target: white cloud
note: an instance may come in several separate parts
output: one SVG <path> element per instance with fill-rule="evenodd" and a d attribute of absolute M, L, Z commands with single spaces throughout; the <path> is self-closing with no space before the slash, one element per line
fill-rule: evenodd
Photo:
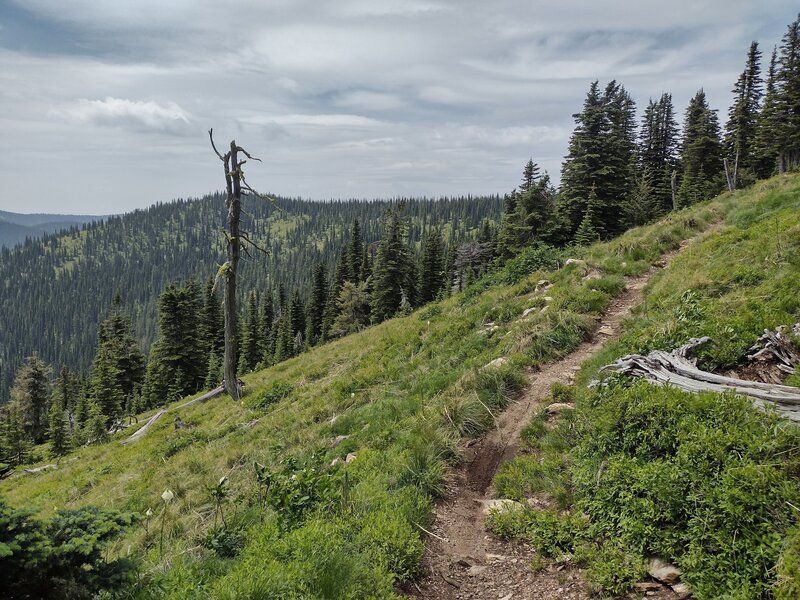
<path fill-rule="evenodd" d="M 246 117 L 239 119 L 240 122 L 261 125 L 302 126 L 331 127 L 370 127 L 381 125 L 381 121 L 359 115 L 349 114 L 288 114 L 275 116 L 258 116 Z"/>
<path fill-rule="evenodd" d="M 107 97 L 103 100 L 80 99 L 70 105 L 50 110 L 50 116 L 65 118 L 80 123 L 90 122 L 102 125 L 176 133 L 185 132 L 190 122 L 189 116 L 178 104 L 171 102 L 163 105 L 150 101 L 136 101 L 111 97 Z"/>

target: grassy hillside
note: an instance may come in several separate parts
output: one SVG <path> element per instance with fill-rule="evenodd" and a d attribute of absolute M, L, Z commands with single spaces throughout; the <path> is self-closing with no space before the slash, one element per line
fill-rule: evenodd
<path fill-rule="evenodd" d="M 746 362 L 747 351 L 764 329 L 800 321 L 800 180 L 796 177 L 766 181 L 753 190 L 737 194 L 738 200 L 717 232 L 686 249 L 646 290 L 646 300 L 628 324 L 622 338 L 605 346 L 583 369 L 576 390 L 556 389 L 556 397 L 577 395 L 577 411 L 568 413 L 558 427 L 553 430 L 543 409 L 525 431 L 528 452 L 503 467 L 495 482 L 497 494 L 518 499 L 536 496 L 551 502 L 551 510 L 496 517 L 494 527 L 498 533 L 531 542 L 541 553 L 559 561 L 566 553 L 585 562 L 596 585 L 614 593 L 623 592 L 643 576 L 644 559 L 655 554 L 679 565 L 697 598 L 800 598 L 800 427 L 752 408 L 748 399 L 713 394 L 693 395 L 613 377 L 606 388 L 585 389 L 584 384 L 597 375 L 597 369 L 626 354 L 678 347 L 692 337 L 709 335 L 714 341 L 699 352 L 700 365 L 707 370 L 730 370 Z M 797 374 L 787 381 L 800 386 Z"/>
<path fill-rule="evenodd" d="M 0 210 L 0 248 L 5 247 L 10 248 L 25 241 L 26 238 L 35 239 L 49 233 L 56 233 L 74 226 L 79 226 L 104 219 L 100 216 L 51 214 L 22 214 Z"/>
<path fill-rule="evenodd" d="M 97 504 L 135 513 L 143 519 L 114 550 L 143 561 L 134 590 L 139 598 L 384 598 L 394 596 L 396 585 L 417 575 L 422 551 L 422 535 L 435 497 L 441 493 L 446 466 L 458 460 L 461 439 L 479 434 L 523 384 L 525 369 L 567 353 L 590 334 L 596 317 L 622 288 L 624 275 L 644 272 L 665 252 L 723 219 L 726 224 L 709 236 L 702 248 L 719 244 L 720 235 L 732 235 L 751 222 L 770 223 L 774 211 L 798 212 L 799 178 L 783 178 L 676 213 L 655 224 L 631 231 L 613 241 L 570 254 L 531 248 L 502 271 L 476 283 L 457 296 L 328 345 L 245 378 L 247 394 L 240 405 L 223 398 L 177 412 L 189 429 L 175 429 L 171 412 L 139 443 L 121 447 L 118 440 L 82 449 L 65 458 L 58 469 L 35 475 L 15 474 L 0 484 L 0 491 L 14 506 L 31 505 L 46 515 L 61 507 Z M 580 265 L 558 268 L 567 256 L 581 256 L 601 277 L 584 279 L 587 269 Z M 535 290 L 541 278 L 555 284 L 544 293 Z M 509 358 L 502 366 L 483 368 L 498 356 Z M 168 488 L 176 497 L 166 505 L 160 496 Z M 524 309 L 548 307 L 522 318 Z M 798 310 L 786 304 L 784 317 Z M 755 332 L 766 316 L 748 329 Z"/>

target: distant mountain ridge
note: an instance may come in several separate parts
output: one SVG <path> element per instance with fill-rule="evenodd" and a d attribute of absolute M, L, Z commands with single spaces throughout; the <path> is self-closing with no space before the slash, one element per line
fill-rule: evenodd
<path fill-rule="evenodd" d="M 32 214 L 24 214 L 0 210 L 0 247 L 12 247 L 23 242 L 28 238 L 38 238 L 47 233 L 55 233 L 72 227 L 103 220 L 107 216 L 59 214 L 40 213 Z"/>

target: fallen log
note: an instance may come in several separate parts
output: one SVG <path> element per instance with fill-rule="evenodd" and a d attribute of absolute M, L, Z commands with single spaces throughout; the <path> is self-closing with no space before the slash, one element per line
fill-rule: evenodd
<path fill-rule="evenodd" d="M 789 333 L 800 338 L 800 323 L 796 323 L 789 332 L 787 326 L 780 326 L 774 331 L 765 330 L 754 346 L 750 348 L 748 358 L 752 361 L 770 362 L 780 370 L 790 375 L 795 372 L 795 367 L 800 361 L 800 353 L 790 338 Z"/>
<path fill-rule="evenodd" d="M 122 440 L 121 444 L 127 444 L 132 443 L 141 439 L 152 425 L 162 416 L 167 412 L 165 409 L 161 409 L 156 413 L 138 430 L 129 437 L 124 440 Z"/>
<path fill-rule="evenodd" d="M 27 468 L 23 470 L 26 474 L 33 474 L 47 470 L 52 469 L 56 469 L 58 468 L 56 464 L 48 464 L 39 467 L 31 468 Z"/>
<path fill-rule="evenodd" d="M 214 389 L 199 397 L 189 401 L 177 407 L 177 409 L 181 409 L 197 404 L 202 403 L 206 401 L 216 397 L 224 393 L 225 389 L 224 384 Z"/>
<path fill-rule="evenodd" d="M 755 405 L 762 408 L 769 405 L 773 405 L 780 414 L 789 419 L 800 422 L 800 389 L 795 387 L 740 379 L 720 375 L 701 370 L 690 356 L 694 349 L 710 340 L 709 337 L 691 339 L 687 344 L 669 352 L 657 350 L 650 352 L 647 356 L 639 355 L 630 355 L 622 357 L 612 364 L 602 367 L 600 371 L 611 371 L 645 379 L 657 385 L 669 386 L 695 393 L 706 391 L 721 393 L 732 392 L 752 398 Z"/>

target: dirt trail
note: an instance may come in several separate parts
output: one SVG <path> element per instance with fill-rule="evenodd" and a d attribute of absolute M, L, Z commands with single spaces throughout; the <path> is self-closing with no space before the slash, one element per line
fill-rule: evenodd
<path fill-rule="evenodd" d="M 598 322 L 591 338 L 562 359 L 544 365 L 529 374 L 529 383 L 522 395 L 501 414 L 495 427 L 466 449 L 464 459 L 449 481 L 447 497 L 434 510 L 434 521 L 427 537 L 424 565 L 429 575 L 408 590 L 412 597 L 453 600 L 472 599 L 492 600 L 553 599 L 566 600 L 590 598 L 577 569 L 552 567 L 535 574 L 529 566 L 534 554 L 528 547 L 499 540 L 485 530 L 482 501 L 489 496 L 491 483 L 499 465 L 516 456 L 521 431 L 530 420 L 540 402 L 549 396 L 551 385 L 556 382 L 570 383 L 582 363 L 599 350 L 604 343 L 619 336 L 622 322 L 643 299 L 643 289 L 653 275 L 665 267 L 691 240 L 686 240 L 678 250 L 664 255 L 657 264 L 640 276 L 626 278 L 624 291 L 613 300 Z M 678 597 L 666 591 L 657 598 Z"/>

